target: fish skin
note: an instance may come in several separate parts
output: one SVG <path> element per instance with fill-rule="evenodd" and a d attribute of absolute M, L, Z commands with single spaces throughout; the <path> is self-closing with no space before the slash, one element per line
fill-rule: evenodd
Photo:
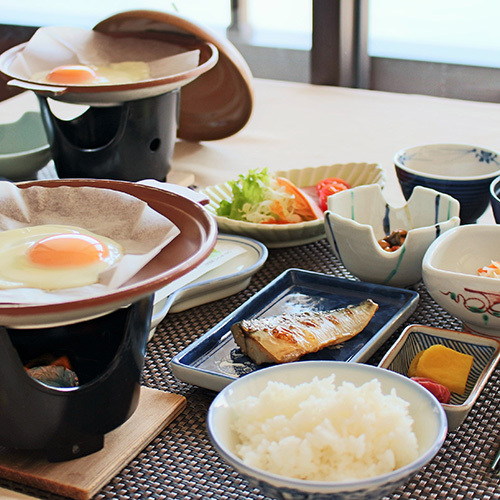
<path fill-rule="evenodd" d="M 341 343 L 353 337 L 362 331 L 370 321 L 378 308 L 378 304 L 369 299 L 358 304 L 328 311 L 296 313 L 255 319 L 243 320 L 231 326 L 231 331 L 235 341 L 245 355 L 249 356 L 256 364 L 271 363 L 282 363 L 295 361 L 304 355 L 318 351 L 326 347 Z"/>

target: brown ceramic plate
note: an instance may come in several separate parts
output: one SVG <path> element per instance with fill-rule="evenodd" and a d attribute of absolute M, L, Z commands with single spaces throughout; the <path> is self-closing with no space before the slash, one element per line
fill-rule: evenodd
<path fill-rule="evenodd" d="M 15 46 L 0 55 L 0 72 L 13 80 L 8 81 L 8 85 L 17 87 L 27 90 L 32 90 L 41 95 L 65 102 L 98 106 L 157 96 L 182 87 L 194 81 L 201 75 L 215 66 L 218 60 L 218 51 L 213 44 L 199 40 L 173 35 L 166 40 L 187 50 L 200 49 L 200 61 L 197 67 L 187 71 L 173 75 L 130 83 L 103 85 L 67 85 L 45 84 L 18 78 L 11 72 L 10 67 L 16 56 L 24 50 L 26 43 Z M 133 33 L 134 36 L 157 38 L 153 35 Z M 115 36 L 125 36 L 121 33 Z"/>
<path fill-rule="evenodd" d="M 187 35 L 214 45 L 219 51 L 219 60 L 213 69 L 202 74 L 196 80 L 181 89 L 180 119 L 178 137 L 190 141 L 215 140 L 227 137 L 239 131 L 247 122 L 251 115 L 253 104 L 252 74 L 245 60 L 234 46 L 226 39 L 201 26 L 179 16 L 157 11 L 137 10 L 120 13 L 98 23 L 93 29 L 103 32 L 132 31 L 151 32 L 149 31 L 176 33 L 186 36 Z"/>
<path fill-rule="evenodd" d="M 0 325 L 19 328 L 28 327 L 42 327 L 76 322 L 98 316 L 127 305 L 154 292 L 187 273 L 199 264 L 210 254 L 217 240 L 217 229 L 215 221 L 201 205 L 187 198 L 174 193 L 146 185 L 123 181 L 88 179 L 62 179 L 58 180 L 29 181 L 17 184 L 21 189 L 35 185 L 50 188 L 61 186 L 87 186 L 117 190 L 134 196 L 146 202 L 152 208 L 168 218 L 180 228 L 180 234 L 137 274 L 120 288 L 105 295 L 76 301 L 46 305 L 0 304 Z"/>

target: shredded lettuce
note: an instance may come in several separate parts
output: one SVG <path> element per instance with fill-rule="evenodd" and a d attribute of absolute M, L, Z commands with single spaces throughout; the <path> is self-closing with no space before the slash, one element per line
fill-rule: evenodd
<path fill-rule="evenodd" d="M 261 170 L 255 169 L 249 171 L 247 175 L 240 174 L 236 180 L 228 182 L 232 191 L 232 201 L 223 200 L 216 211 L 217 215 L 227 217 L 231 219 L 258 223 L 283 220 L 283 211 L 287 217 L 290 216 L 289 222 L 296 222 L 298 221 L 294 215 L 289 213 L 288 207 L 293 203 L 293 195 L 287 193 L 285 189 L 277 185 L 273 176 L 269 173 L 267 167 Z M 278 214 L 273 208 L 278 206 L 282 214 Z"/>

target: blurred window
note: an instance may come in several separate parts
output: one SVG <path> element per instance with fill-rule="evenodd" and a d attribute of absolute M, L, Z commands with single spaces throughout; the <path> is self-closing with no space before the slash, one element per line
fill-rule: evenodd
<path fill-rule="evenodd" d="M 230 0 L 86 0 L 77 2 L 65 0 L 22 0 L 18 2 L 10 0 L 0 0 L 1 24 L 36 26 L 50 26 L 61 25 L 91 28 L 100 21 L 116 13 L 125 11 L 142 9 L 164 11 L 179 14 L 199 21 L 214 28 L 225 29 L 230 23 L 231 15 Z"/>
<path fill-rule="evenodd" d="M 500 66 L 500 32 L 495 25 L 500 9 L 500 0 L 350 0 L 86 0 L 82 2 L 63 0 L 0 0 L 1 24 L 27 26 L 67 25 L 90 28 L 103 19 L 119 12 L 136 9 L 148 9 L 176 13 L 211 28 L 230 39 L 240 51 L 257 77 L 320 83 L 324 81 L 315 77 L 315 72 L 335 63 L 334 78 L 327 78 L 324 83 L 353 86 L 400 92 L 424 93 L 454 97 L 493 100 L 500 99 L 495 83 L 500 80 L 495 72 Z M 9 33 L 0 31 L 3 51 L 9 40 Z M 345 73 L 357 73 L 356 78 L 340 78 Z M 349 24 L 342 17 L 346 12 L 351 16 Z M 425 80 L 414 77 L 425 74 Z"/>
<path fill-rule="evenodd" d="M 497 26 L 500 15 L 500 2 L 496 0 L 425 0 L 369 0 L 369 17 L 368 54 L 373 57 L 379 57 L 500 68 L 500 31 Z"/>

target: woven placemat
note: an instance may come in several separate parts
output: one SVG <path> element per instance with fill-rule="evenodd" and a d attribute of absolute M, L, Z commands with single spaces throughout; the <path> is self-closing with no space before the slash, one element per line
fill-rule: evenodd
<path fill-rule="evenodd" d="M 285 270 L 295 268 L 320 272 L 347 279 L 354 279 L 332 255 L 328 242 L 323 240 L 312 244 L 286 249 L 270 249 L 267 263 L 253 278 L 248 288 L 233 296 L 180 313 L 169 314 L 158 327 L 155 335 L 149 344 L 143 375 L 143 385 L 180 394 L 187 398 L 187 406 L 183 413 L 95 496 L 94 500 L 115 499 L 131 500 L 180 498 L 187 499 L 266 499 L 219 458 L 209 440 L 206 430 L 206 417 L 209 405 L 215 396 L 214 392 L 194 387 L 179 381 L 173 376 L 168 365 L 173 356 L 189 345 Z M 496 369 L 467 419 L 456 432 L 449 434 L 444 445 L 433 461 L 423 468 L 405 485 L 392 494 L 388 499 L 500 499 L 500 478 L 491 472 L 489 468 L 500 441 L 500 393 L 500 367 Z M 387 349 L 399 335 L 404 327 L 413 323 L 457 330 L 461 330 L 461 323 L 443 310 L 428 295 L 422 283 L 416 287 L 421 297 L 417 308 L 406 324 L 399 328 L 368 362 L 377 364 Z M 45 499 L 59 500 L 63 498 L 2 480 L 0 485 Z"/>

